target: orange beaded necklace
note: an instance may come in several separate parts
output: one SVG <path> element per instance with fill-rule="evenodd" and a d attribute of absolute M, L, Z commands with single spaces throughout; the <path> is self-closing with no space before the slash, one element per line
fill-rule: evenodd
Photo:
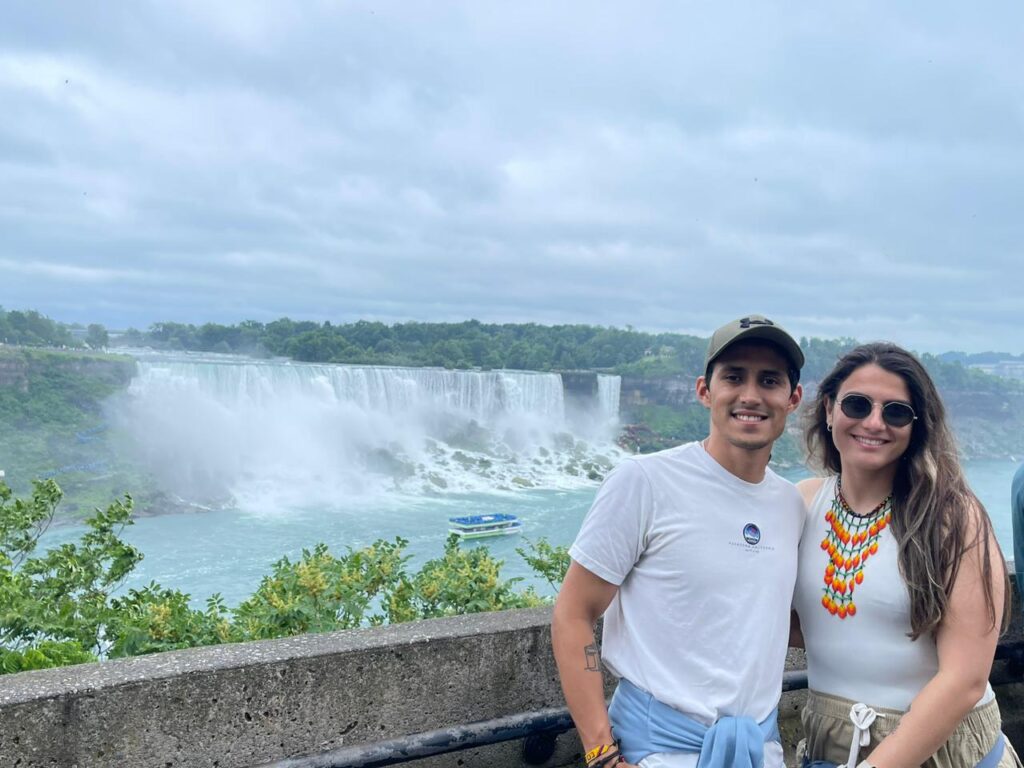
<path fill-rule="evenodd" d="M 830 510 L 824 515 L 830 529 L 819 546 L 830 556 L 824 575 L 825 586 L 821 604 L 829 613 L 842 619 L 856 615 L 857 609 L 853 598 L 855 587 L 862 583 L 864 566 L 869 557 L 877 554 L 880 534 L 891 521 L 892 497 L 891 493 L 867 515 L 858 515 L 849 506 L 841 492 L 841 478 L 837 478 L 834 496 Z"/>

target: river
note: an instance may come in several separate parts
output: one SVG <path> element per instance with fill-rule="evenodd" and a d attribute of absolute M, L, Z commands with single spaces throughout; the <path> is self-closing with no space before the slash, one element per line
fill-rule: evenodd
<path fill-rule="evenodd" d="M 280 512 L 228 509 L 142 518 L 126 530 L 124 538 L 143 551 L 146 556 L 127 581 L 126 587 L 140 587 L 152 581 L 189 593 L 198 606 L 217 591 L 233 606 L 250 595 L 280 556 L 298 557 L 303 549 L 324 541 L 336 553 L 366 545 L 379 538 L 390 539 L 399 536 L 409 541 L 410 571 L 415 571 L 425 560 L 441 555 L 449 516 L 497 512 L 514 513 L 523 521 L 523 534 L 485 540 L 492 553 L 505 560 L 504 576 L 519 576 L 546 595 L 552 590 L 531 571 L 515 550 L 529 540 L 545 537 L 554 544 L 570 544 L 597 490 L 592 486 L 558 490 L 535 489 L 494 493 L 465 493 L 414 499 L 381 499 L 352 506 L 295 506 Z M 1012 555 L 1012 537 L 1009 510 L 1009 487 L 1016 465 L 1009 461 L 975 461 L 965 464 L 969 481 L 992 517 L 999 541 L 1007 557 Z M 47 535 L 46 545 L 72 540 L 82 529 L 62 528 Z M 791 470 L 785 474 L 794 479 L 806 473 Z"/>

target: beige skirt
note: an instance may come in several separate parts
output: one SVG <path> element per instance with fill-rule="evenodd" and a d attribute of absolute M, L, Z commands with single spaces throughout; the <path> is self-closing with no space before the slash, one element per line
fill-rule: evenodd
<path fill-rule="evenodd" d="M 807 704 L 801 714 L 805 738 L 797 747 L 798 766 L 806 758 L 811 761 L 820 760 L 841 764 L 847 760 L 853 735 L 853 725 L 849 717 L 854 701 L 809 690 Z M 971 711 L 963 719 L 943 746 L 923 764 L 924 768 L 974 768 L 991 749 L 1001 735 L 1001 718 L 997 703 L 994 699 L 988 703 Z M 878 716 L 870 728 L 870 743 L 860 749 L 860 760 L 867 759 L 871 752 L 896 726 L 903 713 L 897 710 L 873 707 Z M 1021 762 L 1008 740 L 998 768 L 1021 768 Z"/>

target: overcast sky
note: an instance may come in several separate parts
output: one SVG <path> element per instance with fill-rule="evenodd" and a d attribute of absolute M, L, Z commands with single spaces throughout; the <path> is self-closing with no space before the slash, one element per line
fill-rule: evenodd
<path fill-rule="evenodd" d="M 8 3 L 0 29 L 0 306 L 37 309 L 58 320 L 144 328 L 161 319 L 187 322 L 292 319 L 579 322 L 706 334 L 724 321 L 753 311 L 768 314 L 798 335 L 890 338 L 922 351 L 994 349 L 1024 353 L 1024 7 L 1019 3 L 857 3 L 559 2 L 190 2 L 50 3 Z"/>

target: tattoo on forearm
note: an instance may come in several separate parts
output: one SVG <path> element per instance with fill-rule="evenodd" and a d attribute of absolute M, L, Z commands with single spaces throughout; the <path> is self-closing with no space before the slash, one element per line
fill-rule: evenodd
<path fill-rule="evenodd" d="M 601 672 L 601 667 L 599 647 L 595 642 L 585 647 L 586 667 L 586 671 L 590 671 Z"/>

